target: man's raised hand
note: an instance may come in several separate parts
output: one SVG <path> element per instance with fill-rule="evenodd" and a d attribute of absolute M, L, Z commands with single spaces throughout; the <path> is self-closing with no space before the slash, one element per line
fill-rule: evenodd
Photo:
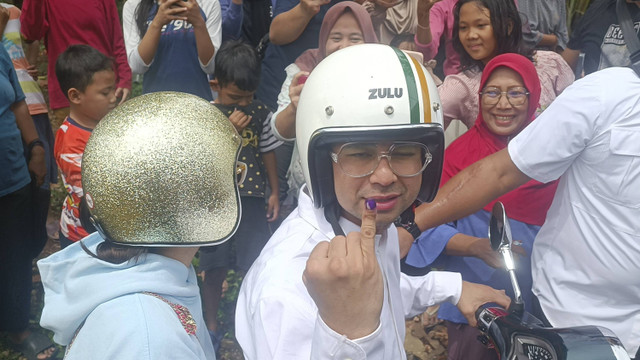
<path fill-rule="evenodd" d="M 351 339 L 356 339 L 369 335 L 378 328 L 384 296 L 382 274 L 376 256 L 375 248 L 376 220 L 375 200 L 367 200 L 363 214 L 360 232 L 352 232 L 345 236 L 337 236 L 329 242 L 320 242 L 313 250 L 308 259 L 306 268 L 303 274 L 303 281 L 318 308 L 319 314 L 324 322 L 334 331 Z"/>

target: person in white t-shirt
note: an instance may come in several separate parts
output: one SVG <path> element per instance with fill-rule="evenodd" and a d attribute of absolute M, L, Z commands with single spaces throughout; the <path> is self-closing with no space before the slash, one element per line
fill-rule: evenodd
<path fill-rule="evenodd" d="M 640 78 L 629 68 L 610 68 L 592 74 L 570 86 L 534 122 L 511 141 L 507 148 L 474 164 L 455 176 L 441 188 L 435 200 L 416 209 L 416 223 L 423 230 L 473 213 L 495 198 L 533 179 L 545 183 L 559 178 L 559 185 L 545 222 L 535 240 L 532 256 L 533 291 L 539 300 L 541 309 L 551 325 L 558 327 L 589 325 L 604 326 L 614 331 L 632 356 L 637 353 L 640 343 L 640 176 Z M 404 231 L 400 234 L 403 254 L 411 244 L 411 237 Z"/>
<path fill-rule="evenodd" d="M 236 336 L 246 359 L 404 359 L 405 316 L 420 314 L 427 306 L 446 301 L 456 304 L 473 325 L 477 308 L 485 302 L 496 302 L 504 306 L 510 303 L 505 293 L 486 286 L 461 281 L 460 274 L 434 271 L 422 277 L 401 276 L 398 240 L 394 220 L 417 199 L 428 201 L 435 195 L 441 174 L 444 145 L 441 114 L 436 88 L 423 66 L 399 50 L 384 45 L 363 44 L 337 51 L 318 65 L 307 80 L 297 108 L 296 139 L 307 184 L 301 190 L 298 206 L 273 235 L 245 277 L 238 298 L 236 313 Z"/>

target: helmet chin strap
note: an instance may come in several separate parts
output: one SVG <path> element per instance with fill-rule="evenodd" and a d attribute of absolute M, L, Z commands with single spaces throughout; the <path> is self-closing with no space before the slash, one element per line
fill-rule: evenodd
<path fill-rule="evenodd" d="M 338 236 L 338 235 L 345 236 L 345 234 L 343 230 L 339 224 L 340 212 L 340 207 L 337 201 L 334 201 L 324 207 L 324 214 L 326 219 L 332 227 L 335 235 Z"/>

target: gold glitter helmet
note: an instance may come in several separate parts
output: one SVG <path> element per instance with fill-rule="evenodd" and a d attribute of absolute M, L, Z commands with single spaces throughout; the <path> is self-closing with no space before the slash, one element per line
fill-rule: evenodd
<path fill-rule="evenodd" d="M 225 115 L 205 100 L 193 95 L 174 92 L 158 92 L 134 98 L 113 110 L 95 128 L 87 144 L 82 163 L 82 180 L 86 203 L 90 213 L 91 221 L 105 239 L 119 244 L 146 246 L 192 246 L 215 245 L 226 241 L 237 229 L 241 212 L 236 180 L 236 162 L 242 140 Z"/>

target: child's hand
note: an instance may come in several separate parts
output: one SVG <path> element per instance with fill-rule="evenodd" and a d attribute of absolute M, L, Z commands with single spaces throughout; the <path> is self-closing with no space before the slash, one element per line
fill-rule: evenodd
<path fill-rule="evenodd" d="M 277 220 L 279 214 L 279 210 L 280 206 L 278 195 L 277 193 L 272 193 L 269 197 L 268 201 L 267 216 L 267 221 L 270 222 Z"/>
<path fill-rule="evenodd" d="M 235 109 L 234 108 L 234 112 L 229 116 L 229 119 L 239 133 L 241 133 L 244 129 L 250 122 L 252 118 L 252 117 L 247 115 L 243 112 L 239 110 Z"/>

